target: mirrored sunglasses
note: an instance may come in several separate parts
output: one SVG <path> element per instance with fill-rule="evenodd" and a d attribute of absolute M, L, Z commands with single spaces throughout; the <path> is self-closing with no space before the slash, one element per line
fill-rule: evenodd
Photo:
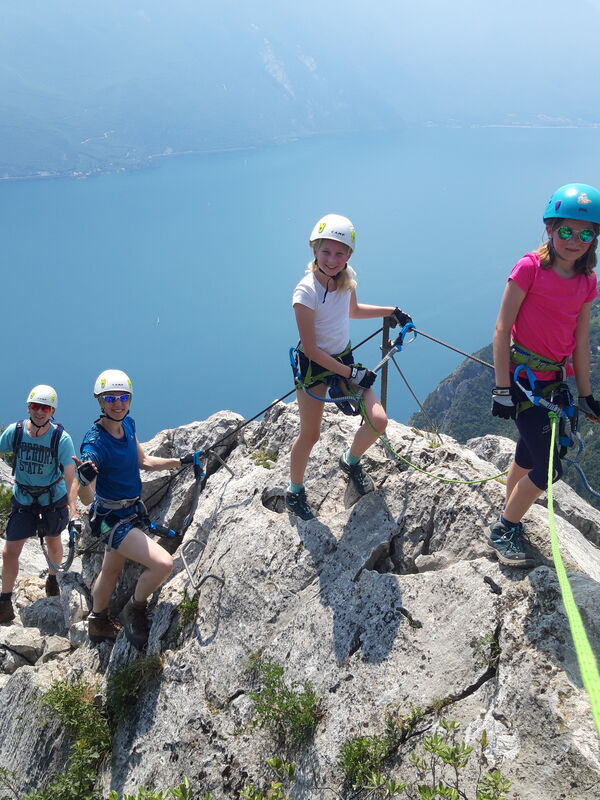
<path fill-rule="evenodd" d="M 575 233 L 569 226 L 561 226 L 556 230 L 560 239 L 565 241 L 571 239 Z M 585 229 L 578 232 L 578 236 L 581 242 L 585 243 L 589 243 L 596 237 L 596 233 L 591 229 Z"/>
<path fill-rule="evenodd" d="M 34 402 L 29 404 L 30 409 L 34 411 L 41 411 L 47 413 L 52 410 L 52 406 L 46 404 L 42 404 Z"/>
<path fill-rule="evenodd" d="M 110 404 L 114 403 L 118 401 L 124 403 L 129 402 L 131 395 L 127 393 L 127 394 L 116 395 L 112 395 L 108 394 L 102 395 L 104 401 Z"/>

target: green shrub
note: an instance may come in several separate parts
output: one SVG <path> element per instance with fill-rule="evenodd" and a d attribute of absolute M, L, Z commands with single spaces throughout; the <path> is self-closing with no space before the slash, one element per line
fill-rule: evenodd
<path fill-rule="evenodd" d="M 163 668 L 161 656 L 157 655 L 152 656 L 143 656 L 128 664 L 117 667 L 107 680 L 107 695 L 106 704 L 110 720 L 114 726 L 130 717 L 136 706 L 142 686 L 160 674 Z"/>
<path fill-rule="evenodd" d="M 197 615 L 199 602 L 198 595 L 188 596 L 185 588 L 179 593 L 182 595 L 182 599 L 178 607 L 178 613 L 179 617 L 178 626 L 178 631 L 182 630 L 188 625 L 194 621 Z"/>
<path fill-rule="evenodd" d="M 124 795 L 122 800 L 192 800 L 193 796 L 189 781 L 186 776 L 177 788 L 176 787 L 161 791 L 148 790 L 144 787 L 140 787 L 135 795 Z M 119 800 L 117 791 L 111 791 L 107 800 Z M 210 795 L 205 794 L 202 800 L 211 800 Z"/>
<path fill-rule="evenodd" d="M 283 667 L 275 663 L 263 660 L 258 653 L 250 657 L 250 666 L 261 682 L 261 689 L 248 693 L 254 703 L 257 719 L 254 726 L 268 730 L 281 743 L 295 745 L 307 742 L 312 736 L 316 725 L 321 716 L 319 699 L 312 686 L 308 681 L 285 684 Z"/>
<path fill-rule="evenodd" d="M 82 682 L 57 681 L 42 697 L 41 702 L 55 711 L 58 719 L 66 728 L 73 740 L 66 770 L 52 779 L 46 788 L 28 794 L 19 800 L 101 800 L 101 796 L 94 787 L 99 766 L 110 750 L 111 738 L 108 720 L 102 710 L 98 708 L 95 702 L 95 688 Z"/>

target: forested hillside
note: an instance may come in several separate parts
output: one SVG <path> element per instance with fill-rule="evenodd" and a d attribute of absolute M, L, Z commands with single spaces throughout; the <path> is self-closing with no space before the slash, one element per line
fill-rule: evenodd
<path fill-rule="evenodd" d="M 499 419 L 491 415 L 491 391 L 494 385 L 494 376 L 491 370 L 467 359 L 428 396 L 423 404 L 428 414 L 441 432 L 448 434 L 464 444 L 469 438 L 491 433 L 516 439 L 516 427 L 512 421 Z M 580 430 L 585 446 L 580 462 L 592 487 L 600 492 L 600 427 L 581 419 Z M 600 397 L 600 302 L 596 301 L 592 310 L 590 341 L 592 357 L 592 389 L 596 397 Z M 583 488 L 575 470 L 566 464 L 564 480 L 579 491 L 587 501 L 600 509 L 600 502 L 594 498 Z M 420 428 L 432 427 L 426 417 L 419 411 L 411 417 L 410 423 Z M 492 363 L 492 349 L 491 344 L 475 353 L 482 360 Z M 571 378 L 572 389 L 577 392 Z"/>

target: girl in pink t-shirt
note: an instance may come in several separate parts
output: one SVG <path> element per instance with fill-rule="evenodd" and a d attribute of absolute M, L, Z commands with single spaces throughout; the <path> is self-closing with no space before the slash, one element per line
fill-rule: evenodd
<path fill-rule="evenodd" d="M 522 517 L 547 487 L 551 434 L 547 410 L 537 404 L 519 411 L 519 404 L 528 399 L 518 385 L 540 392 L 563 379 L 563 375 L 574 375 L 579 395 L 578 405 L 590 420 L 600 421 L 600 403 L 593 397 L 590 382 L 590 359 L 589 330 L 591 304 L 598 293 L 595 274 L 597 239 L 600 229 L 600 192 L 590 185 L 569 184 L 559 188 L 550 198 L 543 217 L 548 239 L 541 247 L 519 260 L 511 272 L 504 293 L 494 333 L 494 358 L 496 385 L 492 393 L 492 414 L 506 419 L 515 418 L 519 433 L 514 459 L 508 472 L 505 505 L 498 521 L 491 526 L 489 543 L 502 563 L 522 567 L 533 566 L 533 559 L 524 536 Z M 516 365 L 530 358 L 537 386 L 531 387 L 522 373 L 514 380 Z M 555 482 L 562 474 L 560 460 L 555 453 Z"/>

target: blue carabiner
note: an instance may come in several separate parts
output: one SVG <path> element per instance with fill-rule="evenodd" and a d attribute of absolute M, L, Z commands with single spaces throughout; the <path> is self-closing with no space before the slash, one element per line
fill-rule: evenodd
<path fill-rule="evenodd" d="M 196 479 L 203 478 L 207 476 L 203 468 L 202 456 L 205 452 L 201 450 L 199 450 L 194 452 L 193 457 L 193 461 L 194 475 Z"/>

